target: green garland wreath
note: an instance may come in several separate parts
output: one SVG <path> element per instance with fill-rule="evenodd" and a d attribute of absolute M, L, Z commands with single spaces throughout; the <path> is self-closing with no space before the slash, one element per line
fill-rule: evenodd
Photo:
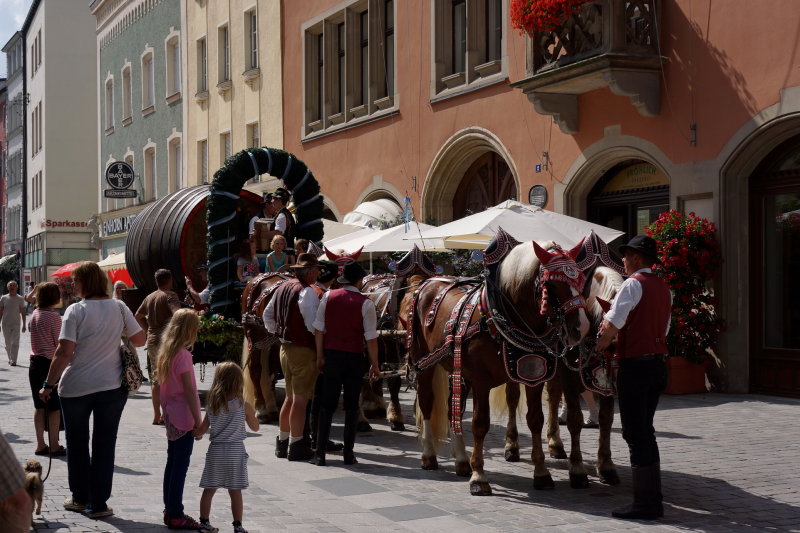
<path fill-rule="evenodd" d="M 324 207 L 319 185 L 305 163 L 286 151 L 265 147 L 241 151 L 228 158 L 223 166 L 215 173 L 210 186 L 210 194 L 207 204 L 207 233 L 210 298 L 211 312 L 237 318 L 240 314 L 240 304 L 235 295 L 233 280 L 229 274 L 236 271 L 234 256 L 237 248 L 236 235 L 237 202 L 244 184 L 255 176 L 267 174 L 279 179 L 291 193 L 296 207 L 295 216 L 296 221 L 295 238 L 304 238 L 316 243 L 323 239 L 322 215 Z"/>

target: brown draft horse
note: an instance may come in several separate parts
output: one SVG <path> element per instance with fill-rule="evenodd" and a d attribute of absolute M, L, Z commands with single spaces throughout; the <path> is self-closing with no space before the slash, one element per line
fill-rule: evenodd
<path fill-rule="evenodd" d="M 548 395 L 547 439 L 550 457 L 569 460 L 570 485 L 574 488 L 588 488 L 588 480 L 580 447 L 580 438 L 583 422 L 579 397 L 585 386 L 578 371 L 579 365 L 578 354 L 580 350 L 593 350 L 594 342 L 602 320 L 604 311 L 599 301 L 609 302 L 614 298 L 623 280 L 622 275 L 614 269 L 600 265 L 591 271 L 584 292 L 586 308 L 592 322 L 590 332 L 578 347 L 568 353 L 569 367 L 564 359 L 559 362 L 555 377 L 545 384 Z M 616 486 L 620 481 L 611 456 L 610 437 L 614 414 L 614 397 L 610 394 L 597 394 L 599 409 L 599 436 L 596 468 L 598 477 L 602 483 Z M 509 385 L 505 389 L 504 407 L 507 406 L 509 418 L 505 440 L 505 459 L 511 462 L 520 461 L 516 413 L 520 397 L 520 386 Z M 561 439 L 558 418 L 559 401 L 563 393 L 567 407 L 567 428 L 570 433 L 571 450 L 568 458 Z M 497 406 L 498 399 L 493 391 L 492 400 L 493 406 Z M 549 484 L 538 488 L 552 488 Z"/>
<path fill-rule="evenodd" d="M 280 341 L 277 336 L 266 331 L 263 322 L 262 315 L 275 290 L 281 283 L 293 278 L 288 275 L 277 273 L 264 273 L 250 280 L 243 291 L 241 301 L 242 319 L 245 335 L 242 360 L 242 366 L 245 371 L 245 399 L 254 405 L 258 419 L 262 424 L 277 421 L 279 414 L 275 396 L 275 376 L 280 370 L 279 351 Z"/>
<path fill-rule="evenodd" d="M 474 440 L 472 457 L 467 461 L 463 437 L 460 433 L 460 420 L 463 409 L 452 415 L 454 426 L 453 444 L 457 475 L 470 477 L 470 492 L 474 495 L 491 495 L 491 488 L 484 470 L 483 450 L 485 437 L 490 427 L 489 390 L 511 381 L 504 359 L 499 353 L 501 344 L 481 324 L 481 314 L 472 308 L 459 323 L 456 336 L 463 335 L 463 344 L 448 349 L 446 322 L 452 321 L 455 309 L 473 289 L 447 290 L 452 281 L 445 278 L 432 278 L 423 283 L 412 298 L 406 297 L 401 308 L 409 310 L 409 360 L 417 369 L 418 417 L 423 445 L 421 464 L 423 469 L 437 469 L 436 446 L 447 436 L 448 404 L 448 385 L 443 370 L 463 372 L 464 383 L 473 390 L 473 412 L 472 429 Z M 557 331 L 557 341 L 567 346 L 577 345 L 588 332 L 589 322 L 582 304 L 582 282 L 571 284 L 565 280 L 579 273 L 573 256 L 558 249 L 551 253 L 552 243 L 542 245 L 530 242 L 516 245 L 499 265 L 497 286 L 507 317 L 516 327 L 530 332 L 539 338 L 549 331 Z M 534 485 L 539 477 L 549 474 L 544 466 L 541 433 L 544 421 L 541 409 L 542 383 L 534 387 L 525 387 L 529 405 L 538 403 L 539 409 L 529 409 L 527 421 L 533 437 Z M 460 393 L 461 381 L 453 378 L 453 390 Z M 556 312 L 550 316 L 546 313 L 547 306 Z M 550 278 L 540 278 L 540 274 L 552 274 Z M 455 398 L 451 398 L 451 404 L 458 404 Z M 474 333 L 467 339 L 469 330 Z"/>

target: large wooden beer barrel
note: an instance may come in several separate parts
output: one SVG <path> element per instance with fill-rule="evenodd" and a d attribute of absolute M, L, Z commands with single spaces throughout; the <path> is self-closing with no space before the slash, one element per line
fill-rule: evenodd
<path fill-rule="evenodd" d="M 154 275 L 158 269 L 164 268 L 172 271 L 175 288 L 185 288 L 185 276 L 190 276 L 193 281 L 197 280 L 196 266 L 207 262 L 207 243 L 206 205 L 210 189 L 208 184 L 181 189 L 156 201 L 141 212 L 134 221 L 127 238 L 125 253 L 127 268 L 135 285 L 146 294 L 156 290 Z M 248 220 L 260 211 L 261 196 L 242 189 L 238 207 L 239 215 L 229 223 L 234 225 L 238 242 L 248 237 Z"/>

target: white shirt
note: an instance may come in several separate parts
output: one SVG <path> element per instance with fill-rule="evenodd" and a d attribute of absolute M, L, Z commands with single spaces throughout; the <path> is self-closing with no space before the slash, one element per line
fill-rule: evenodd
<path fill-rule="evenodd" d="M 314 334 L 314 328 L 313 324 L 317 311 L 320 302 L 314 289 L 309 286 L 302 289 L 299 296 L 298 305 L 306 327 L 310 333 Z M 268 332 L 275 334 L 277 331 L 277 323 L 275 317 L 275 307 L 277 299 L 273 295 L 268 304 L 262 316 L 265 327 Z M 281 342 L 288 344 L 289 340 L 281 339 Z"/>
<path fill-rule="evenodd" d="M 611 309 L 605 314 L 605 319 L 607 320 L 618 329 L 622 329 L 627 321 L 628 316 L 634 307 L 640 302 L 643 292 L 642 287 L 640 282 L 631 275 L 622 284 L 611 305 Z M 639 273 L 652 273 L 651 268 L 642 268 L 633 273 L 635 274 Z M 665 334 L 669 331 L 671 323 L 671 313 L 667 322 L 667 326 Z M 670 291 L 670 305 L 672 302 L 672 294 Z"/>
<path fill-rule="evenodd" d="M 76 343 L 73 358 L 62 374 L 58 389 L 59 395 L 65 397 L 78 397 L 102 391 L 118 389 L 121 385 L 122 364 L 119 348 L 121 334 L 129 337 L 141 331 L 140 327 L 129 308 L 119 300 L 107 299 L 83 300 L 68 307 L 64 314 L 59 339 L 65 339 Z"/>
<path fill-rule="evenodd" d="M 287 226 L 286 213 L 279 213 L 275 219 L 274 224 L 274 229 L 281 232 L 282 234 L 286 232 Z"/>
<path fill-rule="evenodd" d="M 377 338 L 378 335 L 376 329 L 377 315 L 375 306 L 371 299 L 366 299 L 362 305 L 362 321 L 365 340 L 371 340 Z M 316 330 L 324 333 L 326 331 L 325 326 L 325 313 L 329 292 L 326 292 L 322 297 L 317 310 L 313 326 Z M 352 292 L 360 292 L 353 285 L 344 285 L 342 289 Z"/>

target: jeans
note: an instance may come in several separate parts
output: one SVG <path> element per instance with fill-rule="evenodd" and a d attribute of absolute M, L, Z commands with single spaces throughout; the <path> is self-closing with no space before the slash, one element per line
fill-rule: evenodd
<path fill-rule="evenodd" d="M 61 397 L 62 414 L 64 419 L 68 453 L 67 459 L 69 487 L 74 501 L 86 504 L 94 511 L 105 510 L 107 501 L 111 495 L 117 434 L 122 413 L 128 397 L 126 389 L 120 388 L 98 392 L 78 397 Z M 92 448 L 91 458 L 89 452 L 89 420 L 93 415 Z"/>
<path fill-rule="evenodd" d="M 181 518 L 184 513 L 184 507 L 182 503 L 185 481 L 193 448 L 194 440 L 191 430 L 181 437 L 173 441 L 168 441 L 167 456 L 167 463 L 164 471 L 163 488 L 163 500 L 168 518 Z"/>
<path fill-rule="evenodd" d="M 660 457 L 653 424 L 654 415 L 658 404 L 660 394 L 666 386 L 666 366 L 663 360 L 636 360 L 622 359 L 620 364 L 617 380 L 618 400 L 623 436 L 629 447 L 631 465 L 635 467 L 645 467 L 660 462 Z"/>
<path fill-rule="evenodd" d="M 335 412 L 338 403 L 340 391 L 344 389 L 343 407 L 344 411 L 357 410 L 362 381 L 365 373 L 364 357 L 362 353 L 353 353 L 335 350 L 324 350 L 325 364 L 323 375 L 323 396 L 322 407 L 331 413 Z"/>

